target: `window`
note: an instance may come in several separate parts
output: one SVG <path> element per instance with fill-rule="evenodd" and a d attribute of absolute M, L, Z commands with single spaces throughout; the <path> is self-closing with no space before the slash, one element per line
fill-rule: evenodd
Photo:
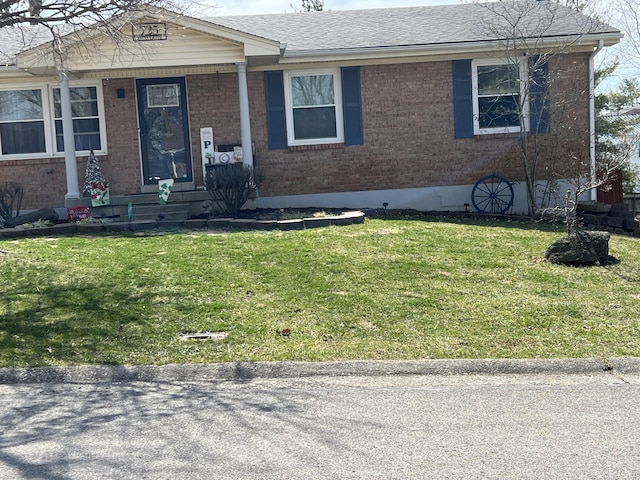
<path fill-rule="evenodd" d="M 338 143 L 343 142 L 343 130 L 341 96 L 338 70 L 290 72 L 285 73 L 285 95 L 287 132 L 289 145 L 306 145 L 324 143 Z"/>
<path fill-rule="evenodd" d="M 11 155 L 37 153 L 46 153 L 45 124 L 45 118 L 43 105 L 43 93 L 41 89 L 27 89 L 23 90 L 0 91 L 0 151 L 2 155 Z"/>
<path fill-rule="evenodd" d="M 176 107 L 180 107 L 180 89 L 178 84 L 166 84 L 161 85 L 146 85 L 147 103 L 148 108 L 155 108 Z"/>
<path fill-rule="evenodd" d="M 94 85 L 84 87 L 74 87 L 70 88 L 70 95 L 74 134 L 76 151 L 87 151 L 91 150 L 98 151 L 102 150 L 101 145 L 100 124 L 97 89 Z M 56 152 L 64 152 L 64 145 L 62 121 L 62 111 L 60 95 L 60 88 L 53 88 L 55 126 Z"/>
<path fill-rule="evenodd" d="M 31 158 L 58 155 L 64 152 L 64 145 L 60 91 L 58 86 L 43 85 L 20 87 L 10 90 L 0 90 L 0 159 L 22 158 L 26 157 Z M 70 89 L 71 110 L 74 130 L 75 148 L 77 152 L 87 153 L 91 150 L 102 155 L 106 153 L 102 94 L 101 85 L 74 85 Z"/>
<path fill-rule="evenodd" d="M 526 77 L 523 62 L 515 63 L 506 63 L 495 60 L 473 61 L 472 70 L 473 112 L 474 134 L 512 132 L 518 132 L 521 128 L 521 122 L 525 130 L 529 130 L 528 117 L 528 102 L 524 101 L 523 83 L 522 79 Z"/>

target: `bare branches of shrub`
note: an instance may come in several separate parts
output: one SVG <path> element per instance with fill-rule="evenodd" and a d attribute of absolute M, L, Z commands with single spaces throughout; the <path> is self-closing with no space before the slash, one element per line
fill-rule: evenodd
<path fill-rule="evenodd" d="M 220 165 L 208 170 L 206 177 L 206 188 L 209 193 L 212 200 L 225 214 L 235 217 L 243 206 L 257 190 L 259 179 L 254 169 L 250 166 L 240 163 L 225 165 Z"/>
<path fill-rule="evenodd" d="M 5 182 L 0 184 L 0 219 L 8 220 L 15 217 L 19 216 L 23 195 L 23 188 L 21 184 L 14 182 Z"/>

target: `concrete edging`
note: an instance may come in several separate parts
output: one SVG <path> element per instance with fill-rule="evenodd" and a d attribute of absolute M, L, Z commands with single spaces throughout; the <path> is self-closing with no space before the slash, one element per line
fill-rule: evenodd
<path fill-rule="evenodd" d="M 129 222 L 90 223 L 62 223 L 47 227 L 35 228 L 12 228 L 0 229 L 0 239 L 13 239 L 17 238 L 51 236 L 56 235 L 95 234 L 113 232 L 140 231 L 155 230 L 195 229 L 216 228 L 268 230 L 300 230 L 330 226 L 340 226 L 363 223 L 366 215 L 360 211 L 347 211 L 339 215 L 305 218 L 289 220 L 265 220 L 222 218 L 181 220 L 144 220 Z"/>

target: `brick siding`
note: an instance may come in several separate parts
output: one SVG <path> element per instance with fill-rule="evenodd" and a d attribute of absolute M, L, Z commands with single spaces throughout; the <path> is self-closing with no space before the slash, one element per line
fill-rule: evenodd
<path fill-rule="evenodd" d="M 452 66 L 450 61 L 408 64 L 363 66 L 361 70 L 362 105 L 364 144 L 352 146 L 300 147 L 283 150 L 269 150 L 267 145 L 266 106 L 262 72 L 248 73 L 252 136 L 256 148 L 255 161 L 264 178 L 260 191 L 261 196 L 287 195 L 471 184 L 485 174 L 498 173 L 513 181 L 523 180 L 522 165 L 517 134 L 481 135 L 466 139 L 454 139 Z M 550 134 L 530 136 L 530 145 L 543 151 L 539 164 L 541 176 L 568 175 L 589 164 L 588 87 L 588 54 L 555 56 L 550 63 L 552 115 Z M 109 155 L 101 160 L 103 174 L 110 180 L 112 195 L 140 192 L 141 175 L 134 79 L 110 79 L 103 81 Z M 237 74 L 222 73 L 186 76 L 189 108 L 194 180 L 198 186 L 202 183 L 202 174 L 199 130 L 203 127 L 213 127 L 215 144 L 239 143 L 241 139 Z M 63 159 L 0 161 L 0 178 L 22 182 L 25 188 L 24 208 L 61 205 L 66 188 Z M 79 180 L 82 189 L 85 165 L 83 159 L 78 159 Z M 125 88 L 125 98 L 117 98 L 117 88 Z"/>
<path fill-rule="evenodd" d="M 428 63 L 361 67 L 364 145 L 318 150 L 267 150 L 265 139 L 259 143 L 258 164 L 266 176 L 260 192 L 264 196 L 473 184 L 482 175 L 498 173 L 513 181 L 523 180 L 523 167 L 517 134 L 480 135 L 467 139 L 454 139 L 451 61 Z M 588 159 L 588 54 L 568 56 L 558 56 L 550 66 L 553 76 L 550 91 L 552 106 L 551 130 L 549 134 L 530 136 L 530 147 L 540 150 L 539 179 L 575 171 L 577 161 L 571 165 L 571 158 Z M 264 93 L 259 85 L 260 92 L 253 92 L 256 99 L 263 98 Z M 259 125 L 261 135 L 266 135 L 266 125 Z M 260 121 L 265 115 L 255 116 Z"/>

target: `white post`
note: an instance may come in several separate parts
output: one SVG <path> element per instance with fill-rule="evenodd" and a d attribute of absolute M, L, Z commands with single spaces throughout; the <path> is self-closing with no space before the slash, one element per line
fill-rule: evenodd
<path fill-rule="evenodd" d="M 69 85 L 69 80 L 66 72 L 61 72 L 60 77 L 60 94 L 62 117 L 63 137 L 65 153 L 65 166 L 67 186 L 67 192 L 65 196 L 65 201 L 70 200 L 76 200 L 81 198 L 79 190 L 75 144 Z"/>
<path fill-rule="evenodd" d="M 241 133 L 241 140 L 243 152 L 243 163 L 248 166 L 253 166 L 252 138 L 251 134 L 249 105 L 247 79 L 247 66 L 246 62 L 238 63 L 237 64 L 239 87 L 240 119 Z"/>

